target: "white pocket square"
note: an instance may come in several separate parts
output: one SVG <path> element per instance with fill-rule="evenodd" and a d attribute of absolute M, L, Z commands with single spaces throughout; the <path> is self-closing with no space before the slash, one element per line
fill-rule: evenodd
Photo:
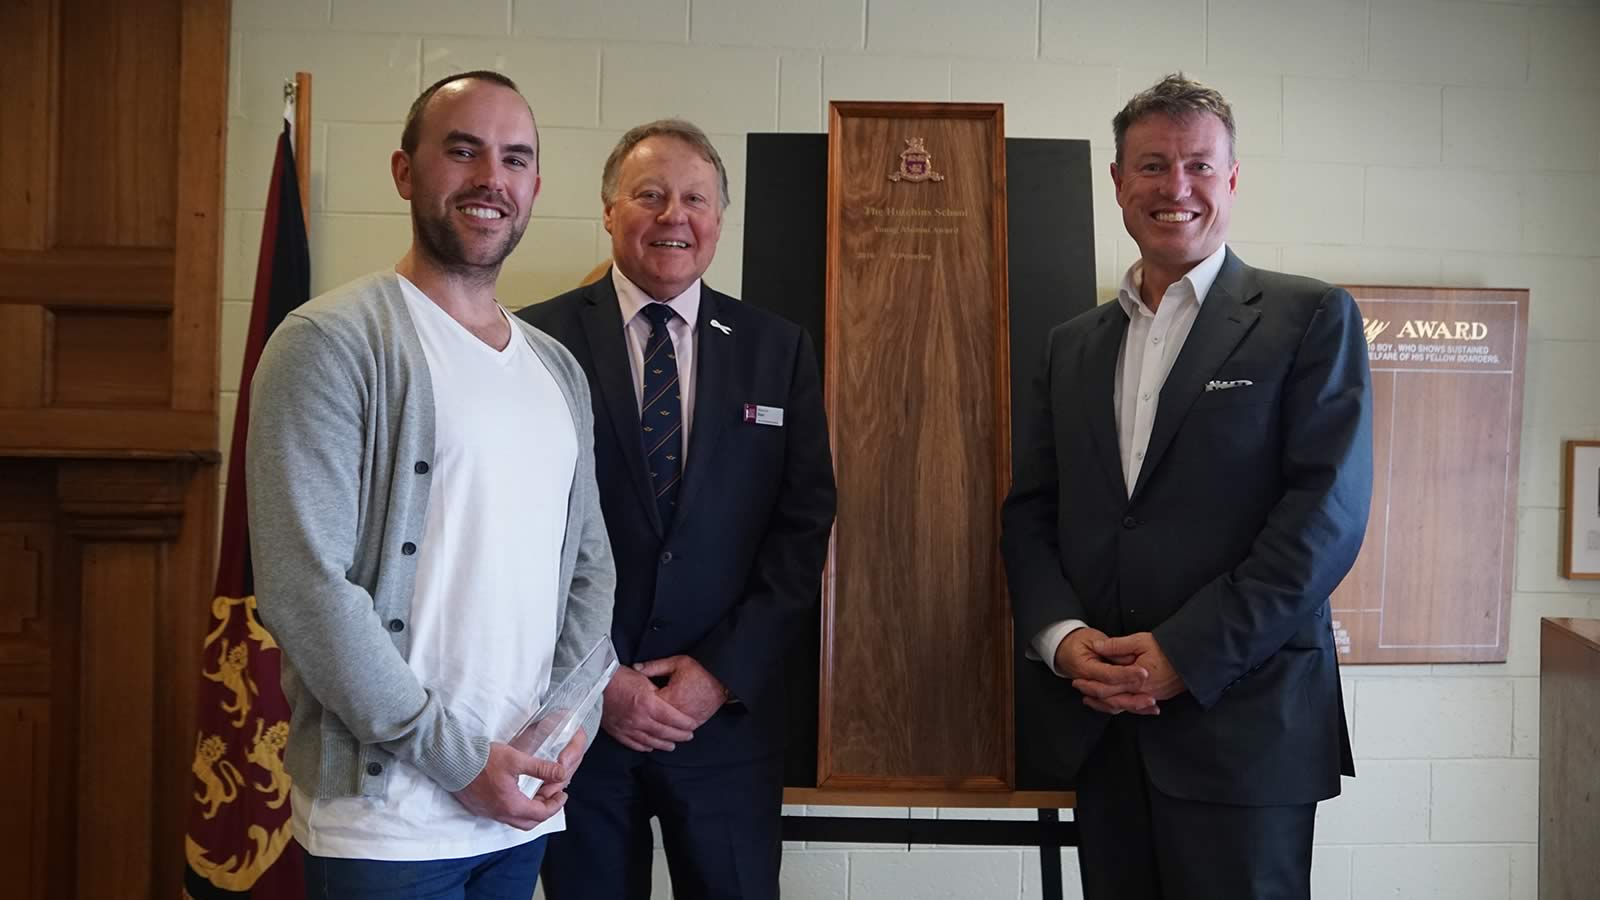
<path fill-rule="evenodd" d="M 1253 386 L 1252 380 L 1240 380 L 1231 380 L 1227 381 L 1215 380 L 1209 381 L 1205 386 L 1204 390 L 1208 392 L 1226 390 L 1242 387 Z"/>

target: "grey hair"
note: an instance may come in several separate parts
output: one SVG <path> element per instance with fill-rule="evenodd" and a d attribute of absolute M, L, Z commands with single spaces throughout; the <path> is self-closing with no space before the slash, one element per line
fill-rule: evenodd
<path fill-rule="evenodd" d="M 720 155 L 706 133 L 696 125 L 683 119 L 666 118 L 636 126 L 623 135 L 606 160 L 602 175 L 601 195 L 604 203 L 611 204 L 616 196 L 621 165 L 626 157 L 642 142 L 653 137 L 670 137 L 684 142 L 694 149 L 699 156 L 714 166 L 718 177 L 721 209 L 725 210 L 730 203 L 728 174 Z"/>
<path fill-rule="evenodd" d="M 1149 88 L 1135 95 L 1112 120 L 1117 164 L 1121 166 L 1125 135 L 1133 124 L 1151 115 L 1160 114 L 1181 120 L 1195 115 L 1208 113 L 1217 116 L 1227 131 L 1230 159 L 1235 158 L 1236 127 L 1231 106 L 1220 92 L 1202 83 L 1189 78 L 1180 72 L 1168 75 Z"/>

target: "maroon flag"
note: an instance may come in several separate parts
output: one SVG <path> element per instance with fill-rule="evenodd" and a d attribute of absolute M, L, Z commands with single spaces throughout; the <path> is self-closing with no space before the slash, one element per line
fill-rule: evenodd
<path fill-rule="evenodd" d="M 190 818 L 186 839 L 185 897 L 200 900 L 249 897 L 286 900 L 305 896 L 299 849 L 291 837 L 288 777 L 282 759 L 288 731 L 289 708 L 279 686 L 280 650 L 257 618 L 246 514 L 245 458 L 251 380 L 267 338 L 288 313 L 309 298 L 309 248 L 288 121 L 278 140 L 266 211 L 231 445 L 217 578 L 202 658 Z"/>

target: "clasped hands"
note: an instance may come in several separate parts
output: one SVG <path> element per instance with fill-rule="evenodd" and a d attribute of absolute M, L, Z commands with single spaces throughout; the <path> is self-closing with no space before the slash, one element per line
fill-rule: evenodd
<path fill-rule="evenodd" d="M 1054 661 L 1056 671 L 1071 679 L 1072 686 L 1082 694 L 1084 705 L 1111 716 L 1127 712 L 1143 715 L 1159 715 L 1161 702 L 1186 691 L 1184 682 L 1149 631 L 1114 638 L 1087 625 L 1073 631 L 1057 645 Z"/>
<path fill-rule="evenodd" d="M 723 684 L 697 661 L 687 655 L 677 655 L 619 668 L 605 690 L 602 728 L 625 747 L 639 752 L 672 751 L 677 744 L 691 740 L 694 732 L 728 701 L 729 695 Z M 665 676 L 668 684 L 659 688 L 649 679 Z"/>
<path fill-rule="evenodd" d="M 695 731 L 729 699 L 723 684 L 691 656 L 677 655 L 619 668 L 605 689 L 601 727 L 620 743 L 636 751 L 673 750 L 677 743 L 691 740 Z M 554 763 L 537 759 L 502 743 L 491 744 L 488 764 L 476 778 L 454 796 L 472 813 L 529 831 L 559 811 L 567 799 L 565 790 L 588 745 L 581 728 Z M 521 792 L 518 779 L 523 773 L 544 781 L 531 799 Z M 665 676 L 669 682 L 659 689 L 650 679 Z"/>

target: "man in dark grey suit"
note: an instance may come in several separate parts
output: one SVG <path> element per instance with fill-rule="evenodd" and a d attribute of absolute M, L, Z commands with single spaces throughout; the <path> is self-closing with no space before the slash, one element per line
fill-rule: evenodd
<path fill-rule="evenodd" d="M 544 869 L 547 891 L 554 900 L 616 900 L 650 895 L 653 816 L 660 822 L 675 897 L 756 899 L 777 897 L 781 855 L 780 818 L 785 716 L 784 662 L 794 638 L 813 620 L 835 507 L 835 489 L 816 351 L 801 327 L 714 290 L 701 280 L 714 255 L 729 191 L 725 168 L 706 134 L 687 121 L 664 120 L 635 127 L 622 137 L 604 168 L 601 196 L 615 264 L 599 281 L 521 311 L 520 316 L 565 344 L 588 375 L 593 395 L 596 463 L 602 506 L 619 572 L 612 637 L 624 665 L 606 690 L 603 724 L 567 806 L 570 833 L 553 845 Z"/>
<path fill-rule="evenodd" d="M 1023 749 L 1077 785 L 1082 881 L 1088 900 L 1308 897 L 1315 804 L 1340 793 L 1340 774 L 1354 775 L 1327 599 L 1355 561 L 1367 523 L 1372 478 L 1370 378 L 1361 316 L 1348 292 L 1322 282 L 1251 268 L 1224 245 L 1239 176 L 1231 108 L 1216 91 L 1175 74 L 1134 97 L 1114 120 L 1117 154 L 1111 170 L 1126 228 L 1141 250 L 1116 299 L 1053 329 L 1031 399 L 1026 442 L 1004 513 L 1003 547 L 1018 631 L 1039 661 L 1023 668 L 1042 706 L 1032 711 L 1040 745 Z"/>

